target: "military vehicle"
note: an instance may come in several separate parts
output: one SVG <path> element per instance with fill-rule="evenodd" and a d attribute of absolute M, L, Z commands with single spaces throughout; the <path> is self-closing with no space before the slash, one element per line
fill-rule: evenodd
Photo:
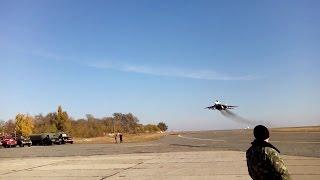
<path fill-rule="evenodd" d="M 62 144 L 64 144 L 68 143 L 73 144 L 73 140 L 71 136 L 69 136 L 65 133 L 63 132 L 59 132 L 61 133 L 57 133 L 59 138 L 60 139 L 61 139 Z"/>
<path fill-rule="evenodd" d="M 50 133 L 36 134 L 30 135 L 30 139 L 31 139 L 33 145 L 50 145 L 55 144 L 59 145 L 68 143 L 73 144 L 73 142 L 72 137 L 68 136 L 66 133 L 62 132 L 57 132 L 59 133 Z"/>
<path fill-rule="evenodd" d="M 31 139 L 23 136 L 19 136 L 16 138 L 17 144 L 18 145 L 21 147 L 27 146 L 30 147 L 32 145 L 32 141 L 30 140 Z"/>
<path fill-rule="evenodd" d="M 66 133 L 62 132 L 57 132 L 59 133 L 50 133 L 49 135 L 51 139 L 54 144 L 58 144 L 59 145 L 68 143 L 73 144 L 73 140 L 72 137 L 68 136 Z"/>
<path fill-rule="evenodd" d="M 52 145 L 53 143 L 50 137 L 49 133 L 44 133 L 40 134 L 34 134 L 30 135 L 30 140 L 31 140 L 33 145 Z"/>

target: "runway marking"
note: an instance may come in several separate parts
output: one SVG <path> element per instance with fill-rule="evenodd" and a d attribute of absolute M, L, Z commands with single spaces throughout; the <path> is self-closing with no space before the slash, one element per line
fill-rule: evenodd
<path fill-rule="evenodd" d="M 138 145 L 140 144 L 136 145 L 130 145 L 132 144 L 128 145 L 130 144 L 126 144 L 126 147 L 149 147 L 154 146 L 158 146 L 161 144 L 144 144 Z"/>
<path fill-rule="evenodd" d="M 205 141 L 221 142 L 227 142 L 225 140 L 211 139 L 196 138 L 194 137 L 187 137 L 180 135 L 178 135 L 178 137 L 186 139 L 200 140 Z"/>
<path fill-rule="evenodd" d="M 311 142 L 305 141 L 272 141 L 274 140 L 270 141 L 270 142 L 283 143 L 291 143 L 306 144 L 320 144 L 320 142 L 310 141 Z"/>

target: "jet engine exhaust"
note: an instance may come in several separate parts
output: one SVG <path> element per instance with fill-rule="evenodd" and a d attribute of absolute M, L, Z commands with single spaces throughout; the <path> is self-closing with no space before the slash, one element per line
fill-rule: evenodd
<path fill-rule="evenodd" d="M 224 110 L 220 111 L 222 115 L 236 122 L 247 125 L 251 125 L 253 126 L 257 124 L 257 123 L 244 118 L 226 109 L 227 110 Z"/>

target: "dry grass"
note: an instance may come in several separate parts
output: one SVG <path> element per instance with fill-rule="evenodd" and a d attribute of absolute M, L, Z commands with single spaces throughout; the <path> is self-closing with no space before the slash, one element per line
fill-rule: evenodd
<path fill-rule="evenodd" d="M 126 143 L 145 142 L 150 141 L 157 140 L 164 136 L 166 134 L 164 133 L 146 133 L 142 134 L 123 134 L 123 142 Z M 113 136 L 107 135 L 109 136 L 90 138 L 74 138 L 74 142 L 78 144 L 102 144 L 115 143 L 115 140 Z"/>
<path fill-rule="evenodd" d="M 307 126 L 303 127 L 292 127 L 276 128 L 272 128 L 272 131 L 275 132 L 320 132 L 320 126 Z"/>

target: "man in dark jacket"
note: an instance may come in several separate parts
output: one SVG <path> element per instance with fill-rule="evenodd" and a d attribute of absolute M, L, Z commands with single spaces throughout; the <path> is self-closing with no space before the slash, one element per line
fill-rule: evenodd
<path fill-rule="evenodd" d="M 251 144 L 253 145 L 247 150 L 246 155 L 247 163 L 249 175 L 250 175 L 252 179 L 257 180 L 290 180 L 291 178 L 285 165 L 279 154 L 280 152 L 278 149 L 268 142 L 269 140 L 269 131 L 264 125 L 259 125 L 254 128 L 254 134 L 255 140 Z"/>

